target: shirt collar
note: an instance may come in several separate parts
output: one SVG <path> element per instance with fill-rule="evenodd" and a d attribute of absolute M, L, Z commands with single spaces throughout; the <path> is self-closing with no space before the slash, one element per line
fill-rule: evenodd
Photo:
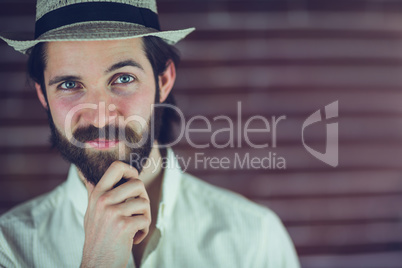
<path fill-rule="evenodd" d="M 162 227 L 163 223 L 172 213 L 179 191 L 180 182 L 183 172 L 172 149 L 168 147 L 166 157 L 162 158 L 162 164 L 164 168 L 164 172 L 162 184 L 162 193 L 158 211 L 157 227 Z M 72 164 L 70 167 L 66 184 L 68 196 L 76 210 L 84 217 L 88 204 L 88 195 L 87 190 L 83 182 L 80 180 L 76 166 Z"/>
<path fill-rule="evenodd" d="M 161 200 L 159 206 L 158 216 L 156 226 L 158 227 L 162 227 L 164 221 L 169 218 L 172 213 L 179 193 L 179 189 L 183 171 L 181 169 L 178 161 L 172 149 L 168 147 L 166 156 L 162 161 L 164 169 L 164 173 L 162 185 L 162 193 Z"/>
<path fill-rule="evenodd" d="M 79 177 L 78 172 L 76 166 L 72 164 L 70 167 L 67 180 L 67 194 L 72 203 L 75 208 L 82 216 L 82 217 L 85 215 L 88 203 L 88 193 L 86 188 L 84 184 Z"/>

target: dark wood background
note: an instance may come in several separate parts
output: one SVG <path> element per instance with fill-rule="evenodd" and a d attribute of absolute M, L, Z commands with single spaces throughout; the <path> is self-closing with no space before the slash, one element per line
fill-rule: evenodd
<path fill-rule="evenodd" d="M 303 267 L 402 267 L 402 150 L 401 146 L 402 124 L 402 1 L 382 0 L 293 1 L 263 0 L 160 0 L 159 7 L 161 24 L 164 29 L 177 29 L 194 26 L 198 29 L 179 45 L 183 60 L 178 72 L 178 79 L 174 90 L 180 107 L 188 119 L 195 115 L 203 115 L 209 118 L 219 115 L 226 115 L 236 120 L 237 101 L 241 101 L 244 119 L 258 114 L 266 117 L 286 115 L 286 120 L 278 124 L 278 148 L 254 149 L 248 147 L 217 149 L 211 147 L 203 150 L 193 149 L 184 138 L 174 149 L 183 157 L 193 157 L 197 151 L 209 156 L 234 158 L 235 153 L 264 157 L 269 150 L 286 159 L 286 169 L 207 169 L 190 167 L 188 171 L 211 183 L 237 192 L 275 211 L 284 222 L 297 248 Z M 0 214 L 20 203 L 50 190 L 65 180 L 68 166 L 48 145 L 49 132 L 46 117 L 33 90 L 26 83 L 25 66 L 26 58 L 0 42 Z M 334 120 L 339 123 L 339 167 L 333 168 L 314 158 L 303 147 L 301 140 L 301 126 L 305 119 L 315 111 L 334 101 L 339 101 L 339 117 Z M 35 2 L 31 0 L 0 0 L 0 30 L 33 32 Z M 325 122 L 317 124 L 306 132 L 308 144 L 318 150 L 325 150 Z M 193 141 L 200 144 L 210 141 L 210 134 L 191 135 Z M 270 135 L 253 135 L 255 143 L 270 142 Z M 206 127 L 201 121 L 195 121 L 194 126 Z M 213 129 L 224 127 L 218 123 L 213 124 Z M 224 143 L 226 136 L 219 138 Z"/>

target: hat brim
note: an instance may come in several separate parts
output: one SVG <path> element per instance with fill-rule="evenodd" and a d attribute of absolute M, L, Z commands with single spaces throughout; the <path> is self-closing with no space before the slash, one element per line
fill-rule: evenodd
<path fill-rule="evenodd" d="M 45 33 L 34 40 L 18 39 L 13 39 L 4 34 L 0 38 L 4 40 L 9 45 L 19 52 L 26 54 L 29 49 L 41 42 L 66 41 L 84 41 L 107 40 L 125 39 L 149 36 L 156 36 L 161 38 L 170 44 L 175 44 L 196 29 L 194 28 L 189 28 L 180 30 L 158 31 L 152 28 L 148 28 L 138 24 L 121 22 L 90 21 L 92 22 L 85 22 L 77 23 L 61 27 Z"/>

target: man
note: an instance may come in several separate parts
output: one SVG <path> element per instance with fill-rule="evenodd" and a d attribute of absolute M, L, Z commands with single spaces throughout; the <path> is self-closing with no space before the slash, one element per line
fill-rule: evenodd
<path fill-rule="evenodd" d="M 154 104 L 174 104 L 171 93 L 176 75 L 177 54 L 171 46 L 193 30 L 160 31 L 155 2 L 135 0 L 129 1 L 116 0 L 111 2 L 38 0 L 34 41 L 17 41 L 1 37 L 18 51 L 29 54 L 28 66 L 29 73 L 34 82 L 38 98 L 48 114 L 52 143 L 72 165 L 66 182 L 47 194 L 17 207 L 0 218 L 0 266 L 9 267 L 273 267 L 299 267 L 298 261 L 292 244 L 279 219 L 269 210 L 252 203 L 236 195 L 209 185 L 181 171 L 172 150 L 158 147 L 169 142 L 174 114 L 169 110 Z"/>

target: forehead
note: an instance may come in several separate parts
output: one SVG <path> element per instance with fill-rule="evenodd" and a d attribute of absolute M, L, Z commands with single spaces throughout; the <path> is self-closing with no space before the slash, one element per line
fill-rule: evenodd
<path fill-rule="evenodd" d="M 78 68 L 82 66 L 90 67 L 90 65 L 97 66 L 120 60 L 124 60 L 130 58 L 144 63 L 147 60 L 145 51 L 143 47 L 143 43 L 141 38 L 130 38 L 132 39 L 92 41 L 66 41 L 48 42 L 46 45 L 46 69 L 73 67 Z"/>

